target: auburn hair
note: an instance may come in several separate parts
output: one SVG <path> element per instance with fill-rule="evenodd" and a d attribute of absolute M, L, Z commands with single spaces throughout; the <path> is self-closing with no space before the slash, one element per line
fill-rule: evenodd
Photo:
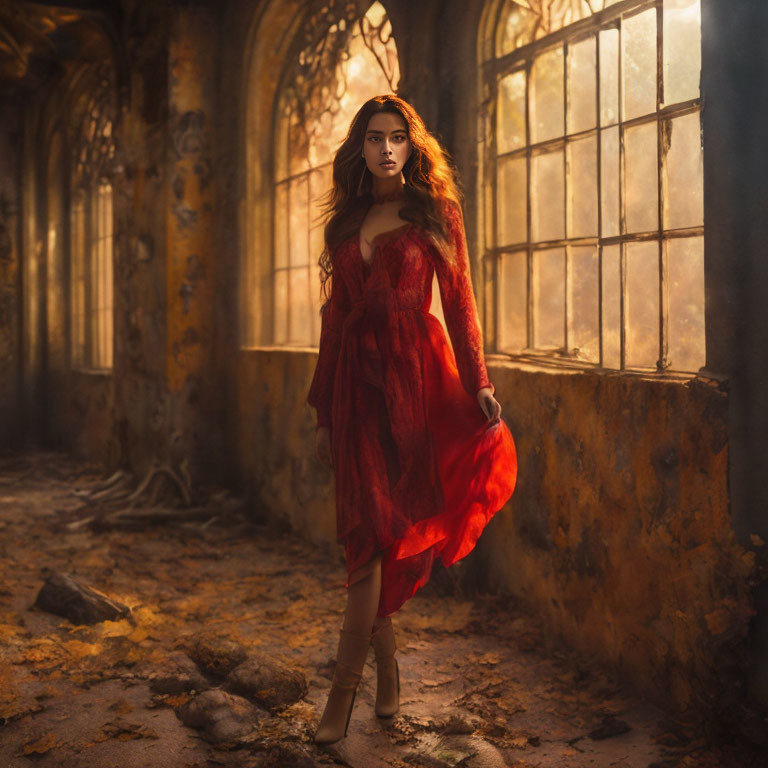
<path fill-rule="evenodd" d="M 401 116 L 405 123 L 412 150 L 402 172 L 404 179 L 404 199 L 399 214 L 402 219 L 413 224 L 432 237 L 438 246 L 447 244 L 447 231 L 444 213 L 446 204 L 453 203 L 461 207 L 462 197 L 452 160 L 434 136 L 429 132 L 420 116 L 410 104 L 393 93 L 371 98 L 363 104 L 353 119 L 345 139 L 337 150 L 333 160 L 333 183 L 321 202 L 321 219 L 324 223 L 324 247 L 319 259 L 321 274 L 321 290 L 328 299 L 326 284 L 334 269 L 333 254 L 336 247 L 358 231 L 372 202 L 373 177 L 361 155 L 370 119 L 378 113 L 393 113 Z"/>

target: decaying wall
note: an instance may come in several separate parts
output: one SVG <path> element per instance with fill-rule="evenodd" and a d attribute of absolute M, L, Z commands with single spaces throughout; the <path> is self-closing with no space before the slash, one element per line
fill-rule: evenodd
<path fill-rule="evenodd" d="M 19 314 L 20 254 L 19 232 L 20 220 L 19 155 L 17 149 L 20 144 L 21 112 L 17 105 L 9 104 L 3 111 L 0 123 L 0 453 L 20 446 L 22 438 L 20 417 L 20 376 Z"/>
<path fill-rule="evenodd" d="M 664 382 L 625 376 L 559 372 L 494 365 L 493 376 L 504 401 L 504 415 L 515 434 L 520 458 L 519 484 L 508 508 L 494 518 L 479 546 L 479 556 L 487 566 L 483 580 L 488 588 L 516 593 L 570 645 L 613 666 L 639 690 L 655 699 L 682 707 L 725 704 L 742 670 L 739 655 L 752 613 L 748 588 L 754 557 L 735 542 L 728 506 L 728 404 L 726 394 L 702 381 Z"/>

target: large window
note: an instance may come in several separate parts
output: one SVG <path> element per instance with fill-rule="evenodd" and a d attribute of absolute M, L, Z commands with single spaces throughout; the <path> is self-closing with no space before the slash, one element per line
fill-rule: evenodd
<path fill-rule="evenodd" d="M 109 174 L 115 155 L 112 114 L 114 106 L 111 100 L 112 90 L 109 79 L 101 78 L 88 84 L 73 101 L 71 136 L 75 152 L 72 165 L 70 205 L 70 333 L 71 365 L 77 368 L 111 370 L 113 363 L 114 312 L 113 289 L 113 199 Z"/>
<path fill-rule="evenodd" d="M 284 71 L 275 101 L 273 201 L 273 238 L 271 248 L 249 254 L 249 258 L 270 258 L 271 264 L 262 272 L 270 290 L 260 294 L 271 299 L 254 308 L 251 304 L 255 291 L 247 298 L 245 343 L 302 346 L 318 345 L 320 332 L 320 305 L 318 260 L 323 246 L 323 232 L 318 220 L 318 198 L 330 188 L 332 156 L 345 137 L 353 116 L 368 98 L 396 90 L 399 79 L 397 50 L 385 9 L 380 2 L 374 2 L 361 17 L 349 4 L 316 4 L 305 20 L 304 30 Z M 340 15 L 333 7 L 341 8 L 350 15 Z"/>
<path fill-rule="evenodd" d="M 482 40 L 485 101 L 483 115 L 484 246 L 486 277 L 487 336 L 499 352 L 539 356 L 613 369 L 697 371 L 704 363 L 703 187 L 700 118 L 700 0 L 507 0 L 494 6 Z"/>
<path fill-rule="evenodd" d="M 72 361 L 74 366 L 98 369 L 111 369 L 113 360 L 113 230 L 112 189 L 109 184 L 103 183 L 90 190 L 76 193 L 71 208 L 71 265 L 70 269 L 71 291 L 71 339 Z"/>

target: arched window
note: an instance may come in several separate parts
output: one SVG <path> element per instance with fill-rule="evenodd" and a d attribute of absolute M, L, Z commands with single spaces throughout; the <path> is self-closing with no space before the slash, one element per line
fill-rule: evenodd
<path fill-rule="evenodd" d="M 300 35 L 285 66 L 275 100 L 273 155 L 273 247 L 248 254 L 248 258 L 270 258 L 269 270 L 250 269 L 251 274 L 261 273 L 271 288 L 267 293 L 271 300 L 253 308 L 255 290 L 245 297 L 245 343 L 292 346 L 318 345 L 320 332 L 318 259 L 323 248 L 323 229 L 318 223 L 318 198 L 330 188 L 332 156 L 343 140 L 356 111 L 369 97 L 395 91 L 399 81 L 399 68 L 395 43 L 384 6 L 377 1 L 361 16 L 351 3 L 316 3 L 304 21 Z"/>
<path fill-rule="evenodd" d="M 112 368 L 114 324 L 113 295 L 113 220 L 112 187 L 108 175 L 116 152 L 113 139 L 110 95 L 112 91 L 108 80 L 101 80 L 98 86 L 83 90 L 75 101 L 72 116 L 72 144 L 76 149 L 72 170 L 70 201 L 70 337 L 71 363 L 74 367 L 108 370 Z"/>
<path fill-rule="evenodd" d="M 486 6 L 481 43 L 484 82 L 482 174 L 484 188 L 483 229 L 488 282 L 495 294 L 487 299 L 488 336 L 499 352 L 534 355 L 614 369 L 697 371 L 704 363 L 703 181 L 699 83 L 701 59 L 700 0 L 503 0 Z"/>

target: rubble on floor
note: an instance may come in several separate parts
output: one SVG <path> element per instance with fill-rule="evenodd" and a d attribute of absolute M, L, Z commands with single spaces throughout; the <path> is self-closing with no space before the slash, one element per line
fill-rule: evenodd
<path fill-rule="evenodd" d="M 694 720 L 673 717 L 633 697 L 609 676 L 567 653 L 509 598 L 475 595 L 454 598 L 440 587 L 452 579 L 437 576 L 394 617 L 402 685 L 400 713 L 387 721 L 374 716 L 375 670 L 371 651 L 345 740 L 321 749 L 311 741 L 328 692 L 345 601 L 343 562 L 285 533 L 254 522 L 240 502 L 221 489 L 191 491 L 180 474 L 157 469 L 142 483 L 121 472 L 103 480 L 100 468 L 54 453 L 32 453 L 0 460 L 0 752 L 0 766 L 12 768 L 34 764 L 40 768 L 205 768 L 216 766 L 299 768 L 327 765 L 403 768 L 754 768 L 767 764 L 743 746 L 707 743 Z M 55 610 L 62 601 L 37 599 L 54 573 L 79 601 L 101 596 L 118 611 L 106 616 Z M 135 514 L 142 505 L 153 513 Z"/>

